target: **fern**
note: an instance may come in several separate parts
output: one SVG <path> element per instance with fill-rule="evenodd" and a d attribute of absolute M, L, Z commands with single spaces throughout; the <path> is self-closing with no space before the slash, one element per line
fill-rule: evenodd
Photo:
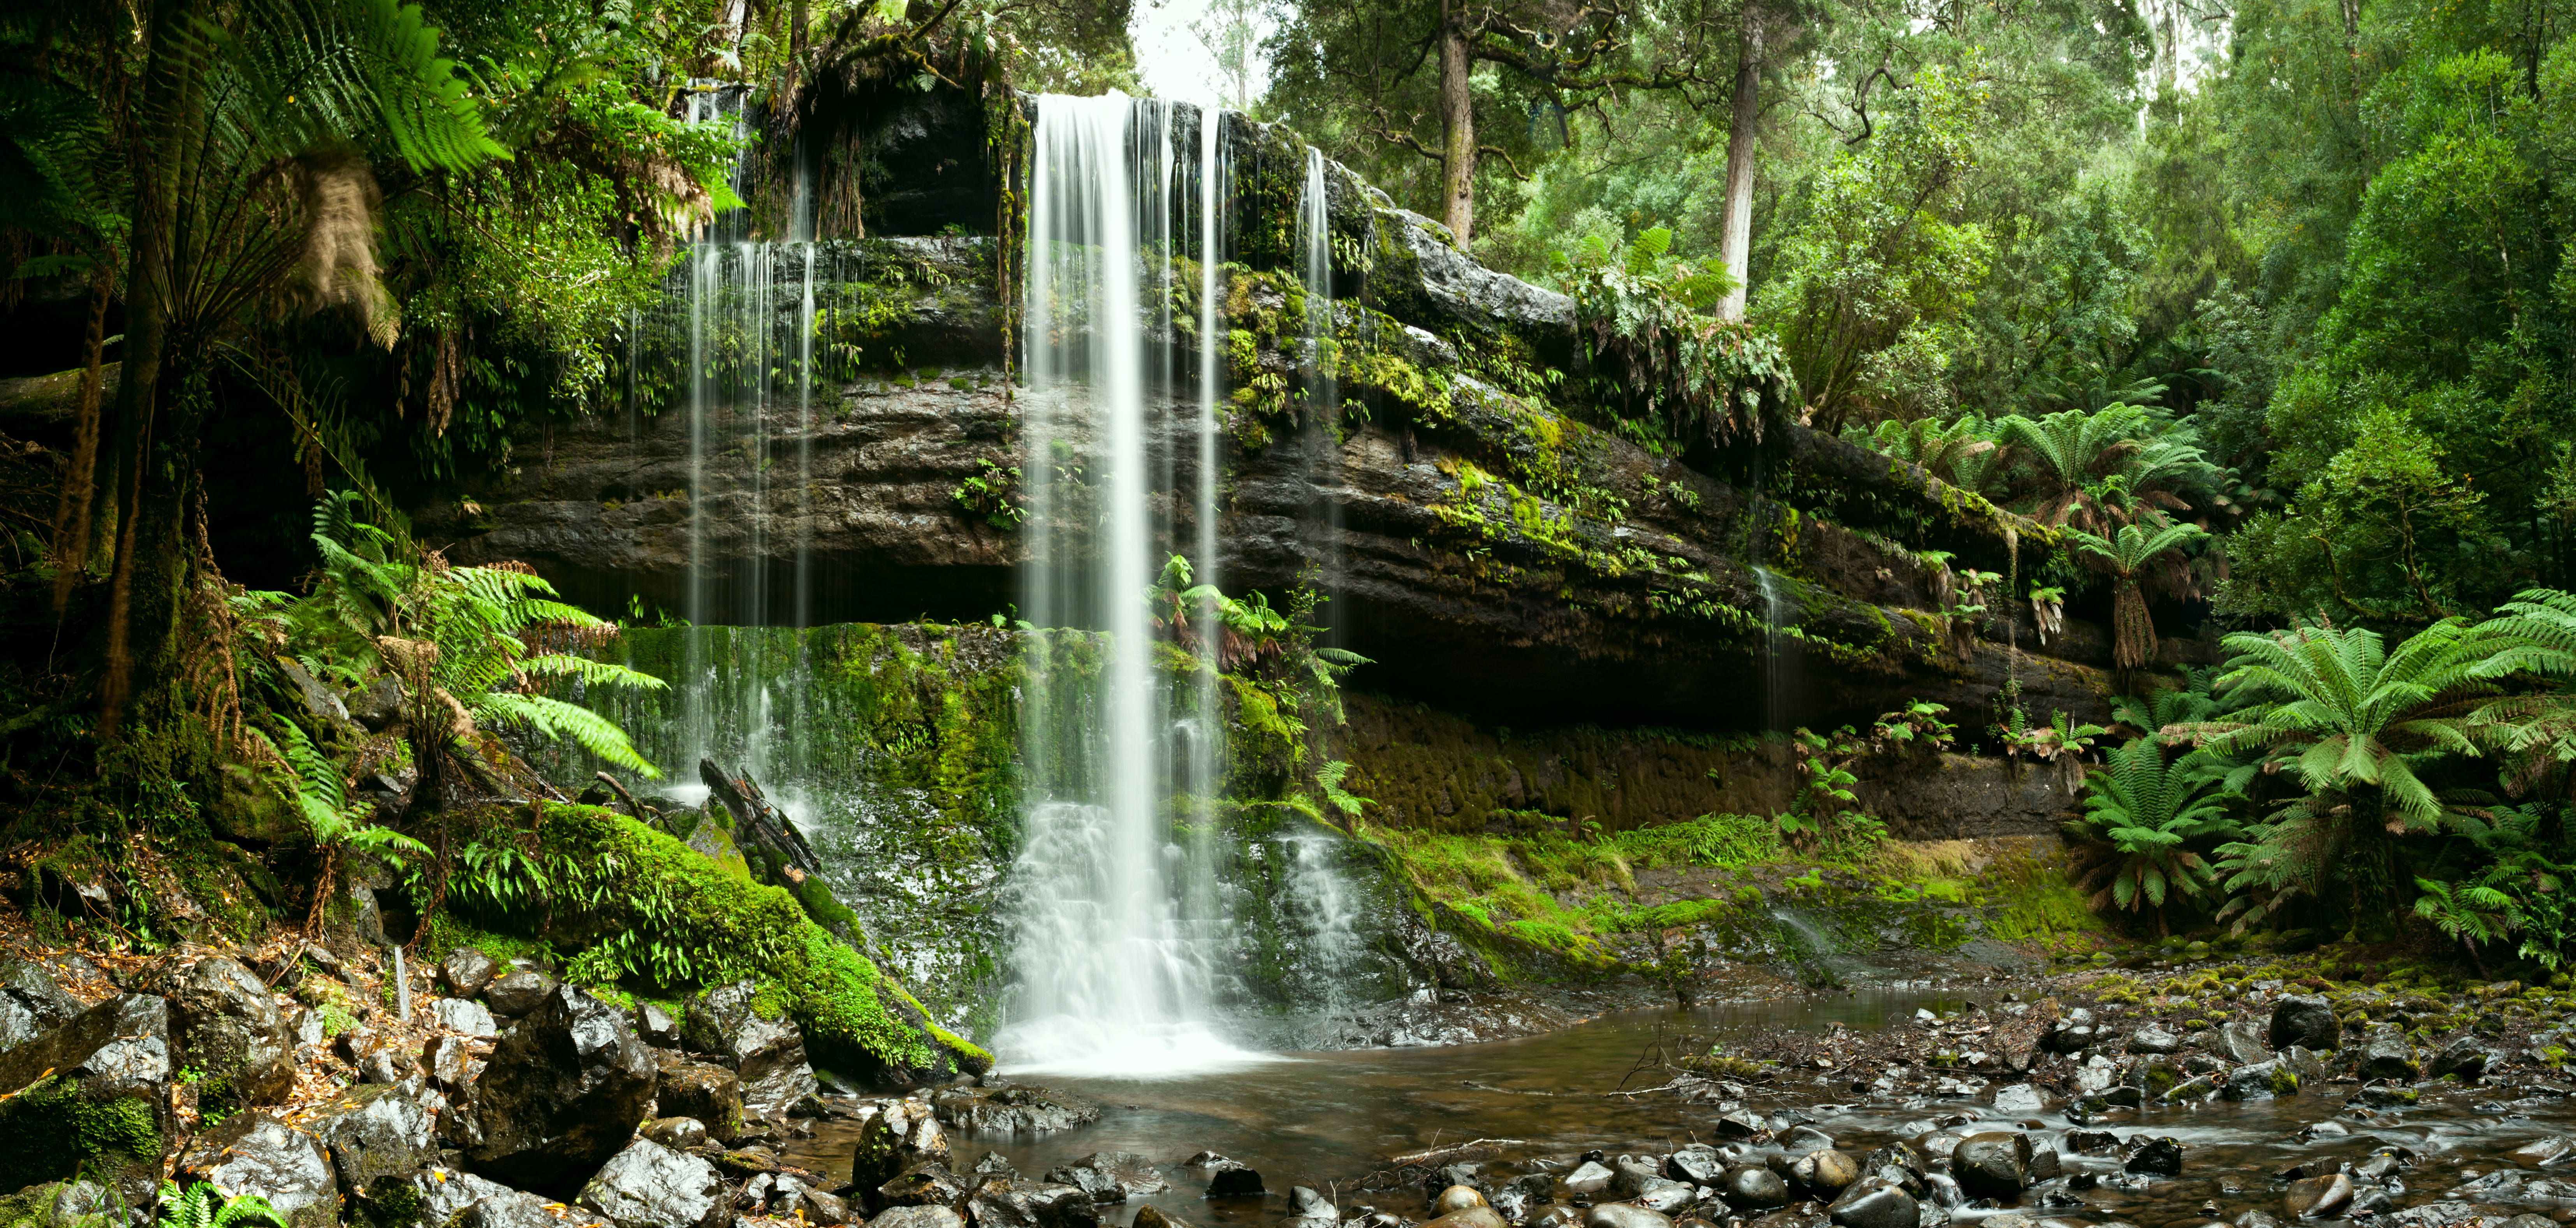
<path fill-rule="evenodd" d="M 263 1196 L 252 1194 L 228 1195 L 210 1183 L 196 1182 L 184 1190 L 174 1181 L 164 1181 L 160 1187 L 156 1222 L 157 1228 L 234 1228 L 238 1225 L 264 1224 L 279 1228 L 289 1228 L 286 1220 Z"/>

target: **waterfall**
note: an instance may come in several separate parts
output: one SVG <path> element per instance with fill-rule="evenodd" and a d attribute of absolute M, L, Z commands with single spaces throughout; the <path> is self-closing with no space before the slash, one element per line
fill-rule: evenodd
<path fill-rule="evenodd" d="M 1081 781 L 1032 780 L 1025 810 L 1025 843 L 1015 863 L 1017 999 L 996 1046 L 1018 1069 L 1138 1076 L 1165 1075 L 1249 1059 L 1210 1028 L 1229 929 L 1222 916 L 1185 914 L 1183 898 L 1218 898 L 1172 832 L 1170 737 L 1180 722 L 1157 672 L 1146 598 L 1160 570 L 1152 478 L 1167 470 L 1170 362 L 1168 323 L 1172 260 L 1169 192 L 1175 178 L 1170 104 L 1111 95 L 1094 98 L 1041 96 L 1031 139 L 1024 322 L 1029 556 L 1023 606 L 1037 626 L 1105 632 L 1096 702 L 1075 718 L 1048 694 L 1051 655 L 1075 650 L 1070 632 L 1041 638 L 1033 648 L 1025 732 L 1030 760 L 1086 765 Z"/>
<path fill-rule="evenodd" d="M 1307 482 L 1322 504 L 1319 574 L 1312 580 L 1328 594 L 1337 597 L 1342 586 L 1344 562 L 1342 501 L 1323 492 L 1341 483 L 1338 382 L 1339 347 L 1336 339 L 1327 172 L 1320 149 L 1306 147 L 1306 169 L 1300 196 L 1301 279 L 1305 290 L 1305 407 L 1302 417 Z M 1338 647 L 1346 629 L 1340 602 L 1323 606 L 1328 639 Z"/>
<path fill-rule="evenodd" d="M 1764 675 L 1765 697 L 1765 729 L 1782 730 L 1793 728 L 1799 716 L 1799 670 L 1802 645 L 1796 633 L 1797 619 L 1782 596 L 1782 579 L 1769 568 L 1757 564 L 1753 567 L 1764 602 L 1765 645 Z"/>

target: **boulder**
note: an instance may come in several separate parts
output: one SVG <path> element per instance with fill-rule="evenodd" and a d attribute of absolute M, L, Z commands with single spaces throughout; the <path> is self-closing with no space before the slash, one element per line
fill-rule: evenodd
<path fill-rule="evenodd" d="M 955 1210 L 942 1206 L 907 1206 L 888 1209 L 868 1222 L 868 1228 L 965 1228 L 965 1221 Z"/>
<path fill-rule="evenodd" d="M 1791 1178 L 1803 1190 L 1818 1197 L 1830 1199 L 1857 1181 L 1860 1176 L 1859 1161 L 1848 1153 L 1832 1149 L 1812 1151 L 1799 1157 L 1792 1166 Z"/>
<path fill-rule="evenodd" d="M 1613 1179 L 1610 1190 L 1615 1197 L 1632 1197 L 1644 1188 L 1644 1182 L 1651 1180 L 1662 1180 L 1661 1165 L 1658 1157 L 1623 1154 L 1610 1159 L 1609 1166 L 1613 1171 Z M 1452 1166 L 1462 1171 L 1458 1175 L 1463 1177 L 1472 1175 L 1472 1169 L 1465 1165 Z"/>
<path fill-rule="evenodd" d="M 386 1179 L 371 1187 L 363 1198 L 352 1197 L 359 1214 L 349 1216 L 349 1223 L 366 1222 L 378 1228 L 445 1228 L 461 1212 L 484 1199 L 517 1193 L 505 1186 L 461 1170 L 438 1168 L 395 1179 Z"/>
<path fill-rule="evenodd" d="M 435 1162 L 434 1117 L 415 1099 L 392 1086 L 368 1086 L 337 1104 L 343 1110 L 317 1123 L 317 1132 L 329 1151 L 341 1188 L 354 1192 L 367 1190 L 380 1179 L 408 1177 Z"/>
<path fill-rule="evenodd" d="M 1291 1218 L 1339 1221 L 1340 1215 L 1332 1200 L 1308 1186 L 1299 1185 L 1290 1187 L 1289 1196 Z M 1433 1200 L 1435 1215 L 1473 1205 L 1489 1205 L 1482 1194 L 1470 1188 L 1467 1193 L 1474 1196 L 1473 1201 L 1450 1207 L 1442 1208 L 1440 1199 Z M 1443 1199 L 1449 1191 L 1443 1190 Z"/>
<path fill-rule="evenodd" d="M 476 1200 L 449 1221 L 447 1228 L 614 1228 L 607 1220 L 588 1210 L 515 1189 L 507 1190 Z"/>
<path fill-rule="evenodd" d="M 1722 1114 L 1715 1124 L 1717 1133 L 1721 1138 L 1734 1139 L 1753 1139 L 1766 1136 L 1768 1132 L 1768 1122 L 1759 1114 L 1746 1110 L 1739 1109 Z"/>
<path fill-rule="evenodd" d="M 483 996 L 493 1014 L 502 1018 L 518 1019 L 535 1010 L 557 986 L 554 979 L 539 971 L 520 970 L 496 977 L 485 986 Z"/>
<path fill-rule="evenodd" d="M 2273 1059 L 2240 1066 L 2229 1072 L 2220 1090 L 2221 1098 L 2233 1101 L 2260 1100 L 2295 1094 L 2300 1084 L 2299 1077 L 2280 1060 Z"/>
<path fill-rule="evenodd" d="M 639 1037 L 649 1045 L 658 1049 L 677 1050 L 683 1044 L 680 1025 L 666 1012 L 652 1002 L 641 1002 L 637 1005 L 635 1022 Z"/>
<path fill-rule="evenodd" d="M 914 1164 L 931 1159 L 945 1165 L 951 1162 L 950 1145 L 928 1103 L 915 1100 L 893 1101 L 862 1125 L 854 1152 L 853 1185 L 872 1189 Z"/>
<path fill-rule="evenodd" d="M 2009 1116 L 2025 1116 L 2038 1114 L 2045 1109 L 2045 1100 L 2039 1089 L 2028 1083 L 2008 1085 L 1999 1089 L 1993 1094 L 1992 1105 L 1998 1113 Z"/>
<path fill-rule="evenodd" d="M 1668 1215 L 1675 1214 L 1690 1206 L 1698 1200 L 1699 1188 L 1692 1184 L 1653 1176 L 1631 1201 L 1649 1210 Z"/>
<path fill-rule="evenodd" d="M 619 1228 L 721 1228 L 732 1220 L 724 1179 L 712 1163 L 641 1137 L 617 1153 L 581 1188 L 577 1204 L 596 1212 Z"/>
<path fill-rule="evenodd" d="M 2293 1217 L 2305 1219 L 2330 1218 L 2343 1212 L 2353 1200 L 2355 1189 L 2349 1178 L 2340 1171 L 2290 1182 L 2284 1196 L 2284 1206 Z"/>
<path fill-rule="evenodd" d="M 474 1038 L 492 1038 L 498 1036 L 498 1023 L 492 1012 L 483 1004 L 466 998 L 451 997 L 437 999 L 430 1004 L 430 1012 L 435 1023 L 443 1030 Z"/>
<path fill-rule="evenodd" d="M 2211 1051 L 2236 1064 L 2261 1062 L 2271 1057 L 2276 1046 L 2268 1045 L 2262 1032 L 2251 1022 L 2230 1021 L 2211 1031 L 2208 1042 Z"/>
<path fill-rule="evenodd" d="M 455 1036 L 437 1036 L 425 1042 L 418 1065 L 432 1085 L 449 1094 L 461 1094 L 471 1087 L 482 1063 L 471 1056 L 468 1044 L 463 1038 Z"/>
<path fill-rule="evenodd" d="M 2324 996 L 2304 996 L 2285 996 L 2275 1003 L 2269 1025 L 2267 1038 L 2270 1048 L 2277 1050 L 2296 1044 L 2312 1050 L 2329 1050 L 2338 1047 L 2342 1026 Z"/>
<path fill-rule="evenodd" d="M 715 1064 L 675 1060 L 665 1050 L 666 1058 L 658 1062 L 657 1111 L 663 1115 L 693 1118 L 704 1124 L 706 1132 L 720 1142 L 730 1142 L 743 1133 L 744 1108 L 740 1080 L 732 1070 Z"/>
<path fill-rule="evenodd" d="M 176 976 L 168 996 L 168 1015 L 177 1062 L 202 1073 L 198 1088 L 200 1110 L 283 1102 L 291 1092 L 294 1079 L 294 1041 L 265 983 L 236 961 L 213 957 L 189 965 Z"/>
<path fill-rule="evenodd" d="M 946 1164 L 933 1160 L 913 1164 L 877 1188 L 873 1204 L 880 1207 L 895 1206 L 935 1205 L 948 1207 L 962 1214 L 966 1213 L 970 1191 L 968 1185 L 949 1170 Z"/>
<path fill-rule="evenodd" d="M 1099 1120 L 1099 1107 L 1070 1096 L 1043 1088 L 1020 1086 L 997 1088 L 946 1088 L 933 1093 L 934 1112 L 944 1125 L 978 1132 L 1041 1134 L 1073 1129 Z"/>
<path fill-rule="evenodd" d="M 1874 1179 L 1854 1183 L 1830 1204 L 1827 1210 L 1832 1222 L 1845 1228 L 1917 1228 L 1922 1216 L 1920 1205 L 1915 1197 L 1897 1185 Z"/>
<path fill-rule="evenodd" d="M 1663 1172 L 1669 1178 L 1704 1186 L 1714 1185 L 1727 1166 L 1715 1150 L 1704 1145 L 1693 1145 L 1679 1150 L 1666 1157 Z"/>
<path fill-rule="evenodd" d="M 84 1009 L 78 1000 L 62 989 L 52 975 L 33 961 L 0 956 L 0 1054 L 32 1040 L 78 1016 Z"/>
<path fill-rule="evenodd" d="M 1045 1176 L 1046 1182 L 1075 1186 L 1085 1191 L 1095 1202 L 1114 1203 L 1169 1190 L 1170 1186 L 1155 1169 L 1150 1160 L 1135 1152 L 1097 1152 L 1051 1170 Z M 1211 1190 L 1219 1175 L 1243 1167 L 1232 1160 L 1210 1167 Z"/>
<path fill-rule="evenodd" d="M 850 1221 L 849 1204 L 840 1197 L 809 1186 L 800 1181 L 781 1175 L 774 1184 L 768 1210 L 771 1216 L 802 1224 L 838 1225 Z"/>
<path fill-rule="evenodd" d="M 2548 1167 L 2576 1163 L 2576 1140 L 2563 1136 L 2553 1136 L 2528 1143 L 2509 1152 L 2508 1158 L 2525 1165 Z"/>
<path fill-rule="evenodd" d="M 183 1185 L 206 1181 L 234 1194 L 256 1194 L 266 1199 L 293 1228 L 327 1228 L 340 1222 L 340 1185 L 321 1139 L 288 1125 L 264 1110 L 242 1111 L 194 1137 L 176 1160 L 172 1176 Z"/>
<path fill-rule="evenodd" d="M 1209 1174 L 1205 1195 L 1209 1197 L 1257 1197 L 1266 1193 L 1262 1177 L 1258 1171 L 1249 1166 L 1238 1163 L 1213 1169 Z"/>
<path fill-rule="evenodd" d="M 1074 1186 L 1048 1183 L 1027 1183 L 1008 1176 L 985 1177 L 970 1196 L 968 1204 L 970 1218 L 977 1228 L 1096 1228 L 1099 1222 L 1098 1210 L 1088 1193 Z"/>
<path fill-rule="evenodd" d="M 621 1150 L 652 1107 L 658 1079 L 650 1052 L 635 1035 L 624 1013 L 575 986 L 557 986 L 499 1044 L 476 1087 L 472 1110 L 481 1140 L 467 1150 L 470 1163 L 492 1177 L 520 1187 L 540 1186 L 571 1192 L 568 1187 Z"/>
<path fill-rule="evenodd" d="M 438 982 L 448 994 L 461 998 L 470 998 L 482 992 L 502 972 L 502 965 L 478 948 L 463 946 L 452 949 L 439 965 Z"/>
<path fill-rule="evenodd" d="M 2017 1132 L 1986 1132 L 1964 1138 L 1950 1157 L 1950 1174 L 1970 1197 L 2014 1198 L 2029 1184 L 2029 1171 L 2033 1154 L 2028 1136 Z"/>
<path fill-rule="evenodd" d="M 1613 1202 L 1597 1204 L 1584 1212 L 1582 1223 L 1585 1228 L 1672 1228 L 1672 1222 L 1666 1215 L 1637 1206 Z M 1479 1207 L 1431 1222 L 1448 1228 L 1508 1228 L 1492 1209 Z"/>
<path fill-rule="evenodd" d="M 2182 1144 L 2172 1137 L 2150 1138 L 2142 1134 L 2131 1136 L 2124 1145 L 2124 1172 L 2163 1176 L 2178 1176 L 2182 1169 L 2184 1156 Z"/>
<path fill-rule="evenodd" d="M 2137 1029 L 2130 1034 L 2126 1052 L 2136 1055 L 2168 1055 L 2178 1052 L 2182 1045 L 2181 1038 L 2173 1033 L 2160 1027 L 2150 1024 Z"/>
<path fill-rule="evenodd" d="M 1745 1164 L 1732 1167 L 1724 1172 L 1715 1188 L 1727 1205 L 1739 1211 L 1767 1210 L 1787 1205 L 1790 1200 L 1786 1181 L 1766 1165 Z"/>
<path fill-rule="evenodd" d="M 820 1090 L 808 1062 L 801 1031 L 791 1019 L 764 1019 L 753 1007 L 757 983 L 748 979 L 704 992 L 689 1001 L 681 1036 L 691 1050 L 704 1053 L 738 1074 L 745 1111 L 759 1116 L 782 1117 L 790 1106 Z"/>
<path fill-rule="evenodd" d="M 2392 1027 L 2380 1027 L 2372 1032 L 2359 1048 L 2356 1058 L 2356 1073 L 2365 1080 L 2413 1080 L 2420 1074 L 2411 1047 L 2403 1035 Z"/>
<path fill-rule="evenodd" d="M 1585 1197 L 1606 1192 L 1616 1174 L 1600 1161 L 1588 1160 L 1558 1176 L 1552 1184 L 1552 1194 L 1558 1198 Z"/>
<path fill-rule="evenodd" d="M 2445 1044 L 2435 1055 L 2426 1068 L 2429 1075 L 2435 1079 L 2457 1074 L 2463 1081 L 2473 1081 L 2481 1077 L 2493 1056 L 2493 1051 L 2487 1043 L 2475 1035 L 2464 1034 Z"/>
<path fill-rule="evenodd" d="M 0 1155 L 0 1189 L 13 1190 L 82 1174 L 115 1185 L 129 1206 L 149 1206 L 158 1185 L 165 1138 L 171 1129 L 169 1089 L 175 1076 L 167 1006 L 161 997 L 129 993 L 107 1000 L 43 1035 L 0 1054 L 0 1087 L 11 1091 L 0 1103 Z"/>
<path fill-rule="evenodd" d="M 400 1038 L 391 1033 L 368 1028 L 360 1028 L 342 1034 L 334 1043 L 334 1050 L 356 1069 L 362 1082 L 378 1084 L 397 1083 L 420 1072 L 412 1055 L 403 1051 Z"/>

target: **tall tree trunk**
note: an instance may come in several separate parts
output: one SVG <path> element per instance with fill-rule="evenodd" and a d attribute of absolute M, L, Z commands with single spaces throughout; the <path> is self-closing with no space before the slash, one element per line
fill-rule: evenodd
<path fill-rule="evenodd" d="M 1721 258 L 1734 284 L 1718 307 L 1721 318 L 1732 321 L 1743 318 L 1749 289 L 1750 236 L 1759 78 L 1763 36 L 1755 7 L 1748 2 L 1744 11 L 1727 154 L 1725 191 L 1721 225 Z"/>
<path fill-rule="evenodd" d="M 102 736 L 114 737 L 138 694 L 157 697 L 171 676 L 165 670 L 178 594 L 159 591 L 172 583 L 171 564 L 176 562 L 184 584 L 183 491 L 161 489 L 178 484 L 156 461 L 156 445 L 179 441 L 156 438 L 165 394 L 163 372 L 175 277 L 178 199 L 196 105 L 187 56 L 172 33 L 193 18 L 193 0 L 160 0 L 151 19 L 152 46 L 136 128 L 125 338 L 112 442 L 104 468 L 117 504 L 106 644 L 106 670 L 100 690 Z"/>
<path fill-rule="evenodd" d="M 1469 85 L 1473 61 L 1469 54 L 1463 0 L 1444 0 L 1439 36 L 1440 67 L 1439 94 L 1443 136 L 1442 184 L 1445 222 L 1462 247 L 1472 242 L 1473 210 L 1473 181 L 1477 151 Z"/>
<path fill-rule="evenodd" d="M 75 582 L 87 571 L 91 550 L 101 426 L 104 330 L 114 279 L 106 264 L 109 253 L 102 250 L 92 271 L 93 298 L 85 345 L 85 365 L 76 421 L 76 441 L 53 526 L 52 554 L 56 567 L 53 595 L 53 609 L 59 621 Z"/>

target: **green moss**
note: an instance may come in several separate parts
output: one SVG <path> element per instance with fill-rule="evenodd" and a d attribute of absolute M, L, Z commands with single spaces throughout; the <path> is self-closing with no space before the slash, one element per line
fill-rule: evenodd
<path fill-rule="evenodd" d="M 152 1106 L 135 1098 L 96 1099 L 82 1093 L 77 1082 L 63 1075 L 50 1075 L 0 1101 L 0 1189 L 12 1190 L 82 1174 L 94 1177 L 121 1172 L 132 1163 L 158 1163 L 163 1146 Z"/>

